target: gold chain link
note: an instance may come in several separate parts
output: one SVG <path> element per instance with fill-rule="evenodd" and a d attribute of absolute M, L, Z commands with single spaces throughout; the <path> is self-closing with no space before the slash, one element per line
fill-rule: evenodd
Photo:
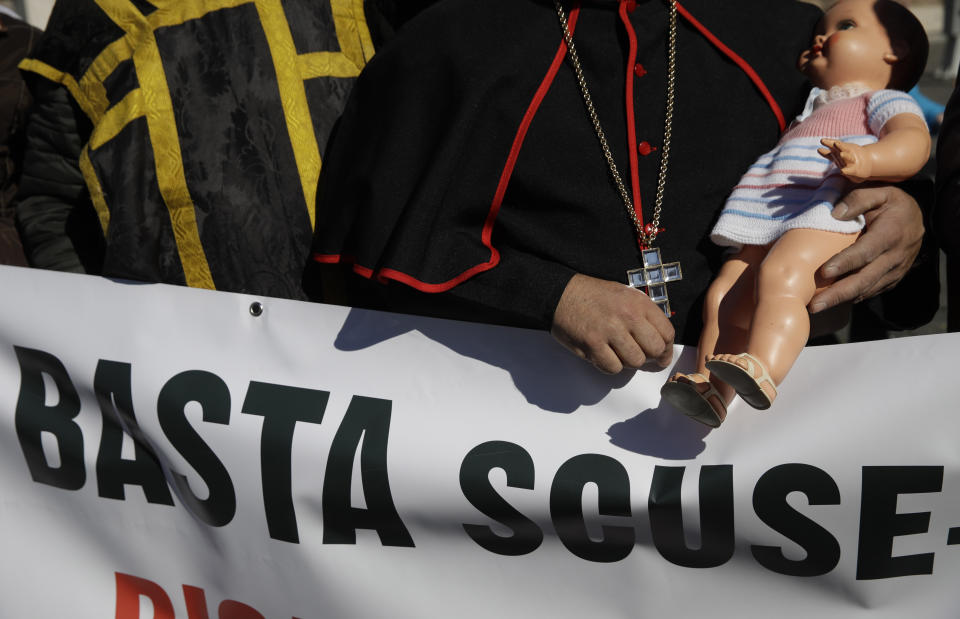
<path fill-rule="evenodd" d="M 642 244 L 647 247 L 652 244 L 658 233 L 669 161 L 675 94 L 677 19 L 677 0 L 670 0 L 669 34 L 668 43 L 668 75 L 663 144 L 661 148 L 661 160 L 651 226 L 652 232 L 648 235 L 637 215 L 630 195 L 622 180 L 601 125 L 590 94 L 568 24 L 566 14 L 559 0 L 553 0 L 560 21 L 569 56 L 588 112 L 616 187 L 624 203 L 631 221 Z"/>

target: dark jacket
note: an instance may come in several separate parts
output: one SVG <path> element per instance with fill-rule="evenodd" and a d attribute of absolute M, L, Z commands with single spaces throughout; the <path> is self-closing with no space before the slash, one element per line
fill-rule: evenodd
<path fill-rule="evenodd" d="M 18 187 L 24 147 L 25 126 L 31 105 L 31 96 L 17 68 L 21 59 L 31 53 L 40 37 L 41 31 L 20 20 L 0 14 L 0 263 L 23 266 L 27 264 L 15 225 L 13 200 Z"/>
<path fill-rule="evenodd" d="M 947 255 L 948 331 L 960 331 L 960 84 L 958 84 L 949 99 L 944 112 L 944 117 L 937 142 L 936 171 L 936 206 L 933 216 L 933 227 L 936 233 L 938 244 Z"/>

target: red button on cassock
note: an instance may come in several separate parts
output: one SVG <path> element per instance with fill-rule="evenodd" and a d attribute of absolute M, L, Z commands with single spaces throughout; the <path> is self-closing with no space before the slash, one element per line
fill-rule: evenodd
<path fill-rule="evenodd" d="M 635 66 L 634 70 L 636 77 L 640 78 L 647 74 L 647 72 L 643 65 L 638 62 Z"/>
<path fill-rule="evenodd" d="M 652 146 L 646 141 L 642 141 L 638 146 L 638 151 L 641 155 L 646 156 L 652 152 L 657 149 Z"/>

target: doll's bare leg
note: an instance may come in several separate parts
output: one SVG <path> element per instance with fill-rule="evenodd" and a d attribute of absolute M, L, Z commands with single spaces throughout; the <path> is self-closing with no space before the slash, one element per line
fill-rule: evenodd
<path fill-rule="evenodd" d="M 725 419 L 727 406 L 736 393 L 727 383 L 717 380 L 712 381 L 705 365 L 706 357 L 713 353 L 719 340 L 729 350 L 741 349 L 746 346 L 749 327 L 749 317 L 753 307 L 755 273 L 766 252 L 766 248 L 748 246 L 726 261 L 707 292 L 703 309 L 703 327 L 698 346 L 697 372 L 688 374 L 678 373 L 671 377 L 661 390 L 661 395 L 676 408 L 696 420 L 713 427 L 717 426 Z M 747 312 L 737 308 L 742 305 L 748 306 Z"/>
<path fill-rule="evenodd" d="M 711 359 L 736 365 L 747 370 L 755 379 L 768 371 L 772 382 L 759 380 L 759 385 L 770 402 L 776 395 L 775 387 L 781 383 L 809 338 L 809 317 L 806 307 L 817 287 L 816 273 L 820 266 L 835 254 L 853 243 L 857 235 L 805 229 L 795 229 L 787 232 L 771 247 L 758 272 L 757 285 L 757 303 L 746 351 L 753 359 L 736 355 L 714 355 Z"/>
<path fill-rule="evenodd" d="M 717 350 L 744 350 L 747 345 L 755 304 L 756 293 L 755 286 L 758 270 L 769 250 L 769 246 L 744 246 L 740 251 L 725 262 L 720 272 L 708 289 L 703 306 L 703 327 L 698 345 L 698 372 L 709 377 L 709 372 L 705 365 L 706 359 Z M 726 385 L 720 383 L 725 390 Z"/>

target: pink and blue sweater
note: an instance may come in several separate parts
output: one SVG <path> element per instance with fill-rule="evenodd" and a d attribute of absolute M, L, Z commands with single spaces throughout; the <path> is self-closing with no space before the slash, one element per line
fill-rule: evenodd
<path fill-rule="evenodd" d="M 816 88 L 811 94 L 808 110 L 784 134 L 774 149 L 759 158 L 744 175 L 729 197 L 711 235 L 711 240 L 721 246 L 764 245 L 774 242 L 788 229 L 807 228 L 854 234 L 862 229 L 865 220 L 842 221 L 834 219 L 830 214 L 834 205 L 850 188 L 852 183 L 844 177 L 834 163 L 817 152 L 821 138 L 829 137 L 861 145 L 873 144 L 888 119 L 902 113 L 913 113 L 923 119 L 922 111 L 907 93 L 894 90 L 868 91 L 851 95 L 840 87 L 827 92 Z"/>

